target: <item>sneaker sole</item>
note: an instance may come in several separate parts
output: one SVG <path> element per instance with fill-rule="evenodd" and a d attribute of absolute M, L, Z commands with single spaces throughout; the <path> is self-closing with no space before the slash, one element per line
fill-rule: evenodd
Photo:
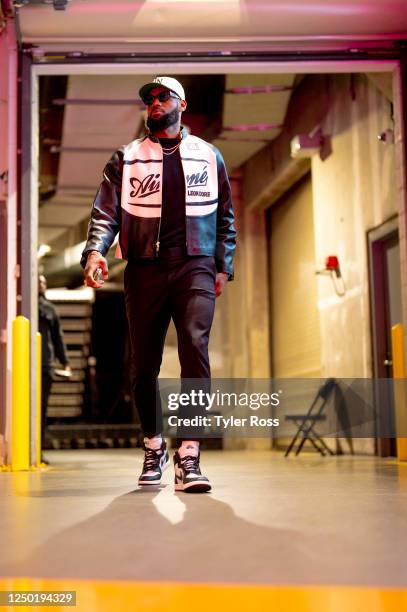
<path fill-rule="evenodd" d="M 161 484 L 161 477 L 159 480 L 151 481 L 143 481 L 139 479 L 138 484 L 140 486 L 156 486 Z M 168 460 L 161 469 L 162 470 L 162 474 L 170 465 L 170 460 Z"/>
<path fill-rule="evenodd" d="M 176 491 L 181 491 L 193 493 L 201 493 L 210 491 L 211 487 L 210 483 L 199 481 L 188 483 L 187 484 L 179 483 L 175 483 L 174 487 Z"/>

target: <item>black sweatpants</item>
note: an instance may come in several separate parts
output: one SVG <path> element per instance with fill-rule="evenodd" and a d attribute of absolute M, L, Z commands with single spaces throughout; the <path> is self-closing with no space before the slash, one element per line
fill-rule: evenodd
<path fill-rule="evenodd" d="M 169 324 L 172 317 L 177 332 L 179 357 L 181 369 L 181 379 L 203 379 L 201 389 L 209 391 L 210 381 L 210 367 L 208 353 L 209 336 L 214 314 L 216 269 L 214 257 L 198 256 L 191 257 L 177 254 L 178 249 L 170 249 L 166 256 L 153 260 L 137 260 L 129 262 L 125 270 L 124 279 L 125 299 L 131 344 L 132 387 L 136 406 L 145 436 L 150 438 L 163 432 L 162 409 L 157 380 L 161 364 L 165 339 Z M 205 414 L 205 410 L 194 407 L 193 417 L 197 414 Z M 185 436 L 189 439 L 199 438 L 199 428 L 193 437 Z M 178 433 L 178 441 L 182 440 L 182 434 Z"/>

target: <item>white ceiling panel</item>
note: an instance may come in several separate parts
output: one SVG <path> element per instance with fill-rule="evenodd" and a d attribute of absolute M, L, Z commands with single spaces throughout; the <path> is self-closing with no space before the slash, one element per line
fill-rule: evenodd
<path fill-rule="evenodd" d="M 70 227 L 89 217 L 91 207 L 96 190 L 102 179 L 103 168 L 115 150 L 120 146 L 134 139 L 137 127 L 142 119 L 143 108 L 138 105 L 138 90 L 151 76 L 69 76 L 65 102 L 65 107 L 58 175 L 58 185 L 56 195 L 39 207 L 39 234 L 41 242 L 50 243 Z M 108 104 L 119 101 L 129 101 L 129 104 Z"/>
<path fill-rule="evenodd" d="M 259 142 L 245 142 L 244 145 L 236 146 L 236 143 L 232 141 L 217 140 L 213 140 L 213 144 L 221 151 L 225 161 L 227 169 L 230 173 L 235 168 L 237 168 L 264 146 L 267 143 Z"/>
<path fill-rule="evenodd" d="M 69 153 L 65 152 L 61 154 L 60 163 L 59 181 L 58 185 L 66 192 L 75 192 L 80 188 L 93 186 L 95 190 L 103 178 L 102 173 L 107 161 L 112 154 L 104 151 L 97 153 Z"/>
<path fill-rule="evenodd" d="M 53 202 L 50 201 L 42 205 L 39 210 L 39 224 L 46 226 L 63 227 L 68 228 L 73 226 L 80 222 L 84 218 L 89 215 L 90 209 L 82 206 L 71 206 L 60 203 L 57 205 Z"/>
<path fill-rule="evenodd" d="M 49 227 L 39 226 L 38 231 L 38 244 L 49 244 L 57 240 L 61 236 L 63 235 L 67 228 L 57 227 Z"/>
<path fill-rule="evenodd" d="M 269 129 L 267 130 L 264 129 L 260 130 L 247 130 L 240 132 L 232 132 L 224 130 L 220 133 L 221 141 L 229 141 L 233 143 L 235 147 L 238 146 L 245 146 L 246 142 L 257 141 L 264 144 L 263 146 L 269 141 L 275 138 L 280 133 L 281 129 Z"/>
<path fill-rule="evenodd" d="M 69 228 L 89 217 L 90 210 L 96 190 L 102 178 L 103 168 L 113 152 L 120 146 L 133 140 L 144 117 L 144 108 L 138 104 L 138 90 L 152 75 L 118 76 L 76 76 L 69 76 L 65 101 L 65 107 L 59 166 L 57 190 L 55 196 L 41 205 L 39 213 L 40 240 L 47 243 L 51 242 Z M 275 92 L 257 93 L 258 88 L 283 87 L 293 87 L 295 75 L 241 74 L 225 76 L 225 91 L 245 89 L 246 93 L 226 93 L 223 98 L 222 127 L 219 137 L 214 143 L 222 151 L 229 172 L 238 167 L 280 133 L 280 128 L 264 129 L 269 125 L 283 124 L 291 89 Z M 256 93 L 247 93 L 247 88 L 255 88 Z M 117 100 L 125 103 L 117 105 Z"/>
<path fill-rule="evenodd" d="M 96 76 L 71 76 L 68 81 L 62 141 L 63 147 L 60 157 L 58 184 L 66 190 L 70 187 L 96 186 L 101 181 L 103 168 L 113 152 L 120 146 L 133 140 L 138 126 L 142 118 L 143 109 L 136 103 L 139 99 L 138 90 L 145 81 L 148 76 L 111 76 L 103 78 Z M 108 102 L 113 100 L 130 101 L 129 105 L 109 105 Z M 76 103 L 81 100 L 92 102 L 83 105 Z M 70 104 L 70 100 L 77 102 Z"/>
<path fill-rule="evenodd" d="M 285 111 L 292 91 L 285 92 L 246 94 L 225 94 L 224 99 L 224 116 L 223 127 L 235 128 L 244 127 L 251 124 L 264 125 L 279 125 L 284 121 Z"/>
<path fill-rule="evenodd" d="M 273 87 L 293 87 L 295 75 L 236 74 L 226 76 L 225 91 L 235 90 L 235 93 L 225 93 L 223 100 L 223 111 L 221 139 L 217 141 L 220 149 L 224 156 L 227 166 L 231 170 L 242 164 L 281 132 L 280 127 L 283 123 L 292 90 L 288 89 L 284 91 L 270 91 L 266 93 L 256 92 L 256 90 Z M 252 93 L 237 93 L 248 89 L 252 87 Z M 267 126 L 276 126 L 268 129 Z"/>

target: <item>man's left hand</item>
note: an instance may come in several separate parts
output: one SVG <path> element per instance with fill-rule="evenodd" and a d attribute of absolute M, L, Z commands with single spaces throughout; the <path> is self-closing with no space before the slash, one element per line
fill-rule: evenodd
<path fill-rule="evenodd" d="M 215 288 L 216 293 L 216 297 L 220 296 L 222 292 L 224 287 L 228 281 L 228 274 L 222 272 L 218 272 L 216 275 Z"/>

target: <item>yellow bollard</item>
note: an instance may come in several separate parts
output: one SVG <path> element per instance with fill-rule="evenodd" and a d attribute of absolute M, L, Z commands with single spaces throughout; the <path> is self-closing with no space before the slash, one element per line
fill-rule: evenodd
<path fill-rule="evenodd" d="M 401 324 L 397 324 L 392 327 L 392 350 L 393 372 L 393 378 L 398 379 L 405 379 L 404 340 L 404 326 Z M 396 431 L 407 432 L 407 410 L 406 399 L 404 391 L 404 383 L 396 384 L 395 383 L 395 390 L 396 427 Z M 401 460 L 407 460 L 407 437 L 397 438 L 397 457 Z"/>
<path fill-rule="evenodd" d="M 36 466 L 39 467 L 41 466 L 41 448 L 42 444 L 41 435 L 41 429 L 42 411 L 41 407 L 42 393 L 42 342 L 41 334 L 37 331 L 36 338 L 37 362 L 37 378 L 36 413 Z"/>
<path fill-rule="evenodd" d="M 12 418 L 11 471 L 29 470 L 30 466 L 30 399 L 29 395 L 30 385 L 30 366 L 29 359 L 30 325 L 29 320 L 22 316 L 18 316 L 13 322 L 12 327 Z"/>

